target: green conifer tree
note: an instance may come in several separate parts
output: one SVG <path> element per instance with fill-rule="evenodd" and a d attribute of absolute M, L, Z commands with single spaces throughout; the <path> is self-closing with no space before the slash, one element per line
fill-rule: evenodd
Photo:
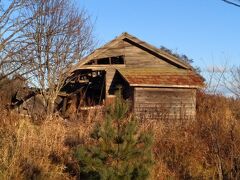
<path fill-rule="evenodd" d="M 128 114 L 128 105 L 118 96 L 115 103 L 106 114 L 106 117 L 103 124 L 97 124 L 90 137 L 93 138 L 95 143 L 87 147 L 82 146 L 77 149 L 76 153 L 76 157 L 78 160 L 80 168 L 80 179 L 92 179 L 117 180 L 148 179 L 150 172 L 150 168 L 153 163 L 152 147 L 153 141 L 152 133 L 148 132 L 138 132 L 138 124 L 136 120 Z"/>

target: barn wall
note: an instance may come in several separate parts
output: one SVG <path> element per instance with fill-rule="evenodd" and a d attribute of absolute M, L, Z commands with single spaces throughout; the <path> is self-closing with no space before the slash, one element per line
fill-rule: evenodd
<path fill-rule="evenodd" d="M 111 86 L 113 82 L 113 79 L 115 75 L 116 71 L 114 68 L 107 68 L 106 71 L 106 96 L 109 95 L 111 95 L 110 90 Z"/>
<path fill-rule="evenodd" d="M 171 68 L 178 68 L 174 66 L 159 58 L 152 54 L 151 54 L 148 52 L 127 42 L 123 42 L 125 43 L 125 48 L 124 53 L 125 51 L 125 57 L 126 67 L 135 67 L 133 68 L 140 67 L 154 67 Z"/>
<path fill-rule="evenodd" d="M 129 86 L 129 85 L 116 70 L 116 69 L 111 68 L 107 68 L 106 71 L 106 93 L 106 104 L 109 104 L 113 102 L 116 97 L 115 94 L 117 89 L 121 88 L 121 92 L 124 99 L 128 99 L 128 100 L 132 101 L 133 93 L 132 87 Z"/>
<path fill-rule="evenodd" d="M 97 55 L 92 55 L 90 59 L 98 59 L 111 57 L 118 56 L 124 56 L 125 63 L 126 67 L 155 67 L 170 68 L 174 68 L 176 69 L 177 67 L 169 63 L 162 59 L 161 59 L 141 48 L 122 40 L 116 43 L 114 43 L 110 45 L 104 49 L 99 50 L 96 54 Z M 102 65 L 94 65 L 94 67 L 105 67 Z M 91 65 L 85 65 L 83 66 L 90 67 L 91 67 Z M 114 65 L 112 66 L 116 66 L 118 65 Z"/>
<path fill-rule="evenodd" d="M 124 55 L 125 45 L 124 41 L 117 41 L 119 42 L 115 42 L 108 46 L 104 48 L 99 49 L 99 52 L 95 53 L 98 54 L 92 57 L 95 59 L 104 58 L 118 56 Z"/>
<path fill-rule="evenodd" d="M 142 119 L 165 119 L 188 118 L 195 118 L 196 110 L 196 89 L 190 89 L 168 88 L 134 88 L 134 112 L 136 116 Z"/>

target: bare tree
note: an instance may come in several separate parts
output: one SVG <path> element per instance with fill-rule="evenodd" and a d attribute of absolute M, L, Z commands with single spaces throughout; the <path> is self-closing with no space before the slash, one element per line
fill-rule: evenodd
<path fill-rule="evenodd" d="M 26 59 L 27 55 L 25 52 L 29 45 L 26 40 L 26 37 L 23 31 L 31 22 L 33 18 L 29 16 L 27 17 L 22 15 L 22 12 L 26 6 L 27 2 L 26 0 L 20 0 L 4 1 L 4 3 L 0 0 L 0 72 L 1 76 L 0 77 L 0 81 L 10 75 L 14 73 L 22 74 L 25 73 L 24 69 L 24 65 L 27 64 Z"/>
<path fill-rule="evenodd" d="M 71 70 L 73 64 L 84 56 L 92 47 L 93 41 L 92 30 L 92 26 L 90 22 L 89 16 L 87 16 L 84 10 L 79 10 L 73 6 L 72 2 L 68 0 L 29 0 L 29 4 L 25 13 L 25 15 L 31 17 L 37 15 L 24 33 L 28 35 L 28 39 L 32 45 L 31 46 L 28 58 L 32 60 L 30 64 L 31 68 L 35 69 L 31 74 L 31 81 L 35 86 L 40 88 L 41 93 L 43 97 L 48 115 L 51 115 L 54 110 L 54 103 L 63 85 L 66 78 Z"/>
<path fill-rule="evenodd" d="M 224 76 L 224 84 L 227 89 L 234 95 L 236 96 L 234 97 L 240 98 L 240 67 L 232 67 L 227 75 Z M 221 0 L 229 4 L 233 5 L 237 7 L 240 7 L 240 0 Z"/>
<path fill-rule="evenodd" d="M 232 67 L 231 69 L 230 67 L 228 73 L 225 73 L 223 77 L 223 83 L 224 85 L 229 91 L 230 92 L 237 98 L 240 98 L 240 67 Z"/>

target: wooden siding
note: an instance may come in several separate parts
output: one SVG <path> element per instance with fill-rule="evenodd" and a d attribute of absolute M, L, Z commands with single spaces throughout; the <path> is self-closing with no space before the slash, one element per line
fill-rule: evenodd
<path fill-rule="evenodd" d="M 195 89 L 163 88 L 143 88 L 136 87 L 134 90 L 134 113 L 141 119 L 165 119 L 188 118 L 193 119 L 195 116 L 196 110 L 196 91 Z"/>
<path fill-rule="evenodd" d="M 200 88 L 203 87 L 203 79 L 195 72 L 191 66 L 185 63 L 180 59 L 145 42 L 140 40 L 137 38 L 126 33 L 123 34 L 105 45 L 99 48 L 86 57 L 81 60 L 76 67 L 76 69 L 83 69 L 102 70 L 106 72 L 105 77 L 105 105 L 114 102 L 115 97 L 114 92 L 116 91 L 118 84 L 122 85 L 122 94 L 124 98 L 130 101 L 133 105 L 132 107 L 137 116 L 146 119 L 169 119 L 184 117 L 195 118 L 196 108 L 196 88 Z M 121 57 L 121 61 L 116 61 L 112 64 L 112 59 Z"/>
<path fill-rule="evenodd" d="M 126 67 L 153 67 L 172 68 L 177 69 L 177 67 L 154 55 L 141 48 L 129 43 L 129 42 L 122 40 L 121 41 L 114 43 L 113 43 L 104 49 L 98 50 L 98 54 L 97 52 L 96 55 L 92 55 L 89 61 L 93 59 L 98 59 L 112 57 L 119 56 L 123 56 L 124 58 Z M 103 67 L 103 65 L 84 65 L 80 68 L 88 67 L 88 68 L 92 66 L 96 68 L 97 67 Z M 107 66 L 111 66 L 116 67 L 119 65 L 104 65 L 105 67 Z"/>
<path fill-rule="evenodd" d="M 144 50 L 129 43 L 125 41 L 125 55 L 126 67 L 157 67 L 168 68 L 172 68 L 176 69 L 176 67 L 157 57 Z"/>
<path fill-rule="evenodd" d="M 111 57 L 124 55 L 125 53 L 124 54 L 125 47 L 125 43 L 122 41 L 118 41 L 116 42 L 115 42 L 111 44 L 103 49 L 101 49 L 100 53 L 96 54 L 93 58 L 94 59 L 106 58 Z"/>
<path fill-rule="evenodd" d="M 110 95 L 114 95 L 110 93 L 112 91 L 110 90 L 113 80 L 113 79 L 116 73 L 116 69 L 112 68 L 107 68 L 106 71 L 106 98 Z"/>
<path fill-rule="evenodd" d="M 105 58 L 114 56 L 118 56 L 125 55 L 128 57 L 135 57 L 140 59 L 133 59 L 138 62 L 145 64 L 146 63 L 144 61 L 150 62 L 150 64 L 145 65 L 150 66 L 156 63 L 156 65 L 160 65 L 161 63 L 157 62 L 159 61 L 154 62 L 146 60 L 147 59 L 143 57 L 147 52 L 147 56 L 151 55 L 151 58 L 157 59 L 163 62 L 168 65 L 172 65 L 175 67 L 185 69 L 192 69 L 192 67 L 191 66 L 180 59 L 172 55 L 141 40 L 127 33 L 124 33 L 119 36 L 113 40 L 101 47 L 97 49 L 89 55 L 81 60 L 76 66 L 76 68 L 80 68 L 85 64 L 94 59 L 99 58 Z M 131 55 L 132 51 L 128 52 L 128 47 L 131 47 L 138 48 L 137 51 L 141 50 L 141 52 L 145 52 L 143 56 L 137 53 Z"/>

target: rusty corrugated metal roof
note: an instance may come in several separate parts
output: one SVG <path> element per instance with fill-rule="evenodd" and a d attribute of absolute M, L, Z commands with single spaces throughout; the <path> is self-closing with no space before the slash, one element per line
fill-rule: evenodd
<path fill-rule="evenodd" d="M 132 86 L 147 86 L 168 87 L 192 87 L 199 88 L 204 86 L 204 81 L 202 77 L 194 72 L 190 70 L 171 69 L 157 68 L 127 68 L 123 69 L 118 69 L 119 72 L 128 83 Z"/>

